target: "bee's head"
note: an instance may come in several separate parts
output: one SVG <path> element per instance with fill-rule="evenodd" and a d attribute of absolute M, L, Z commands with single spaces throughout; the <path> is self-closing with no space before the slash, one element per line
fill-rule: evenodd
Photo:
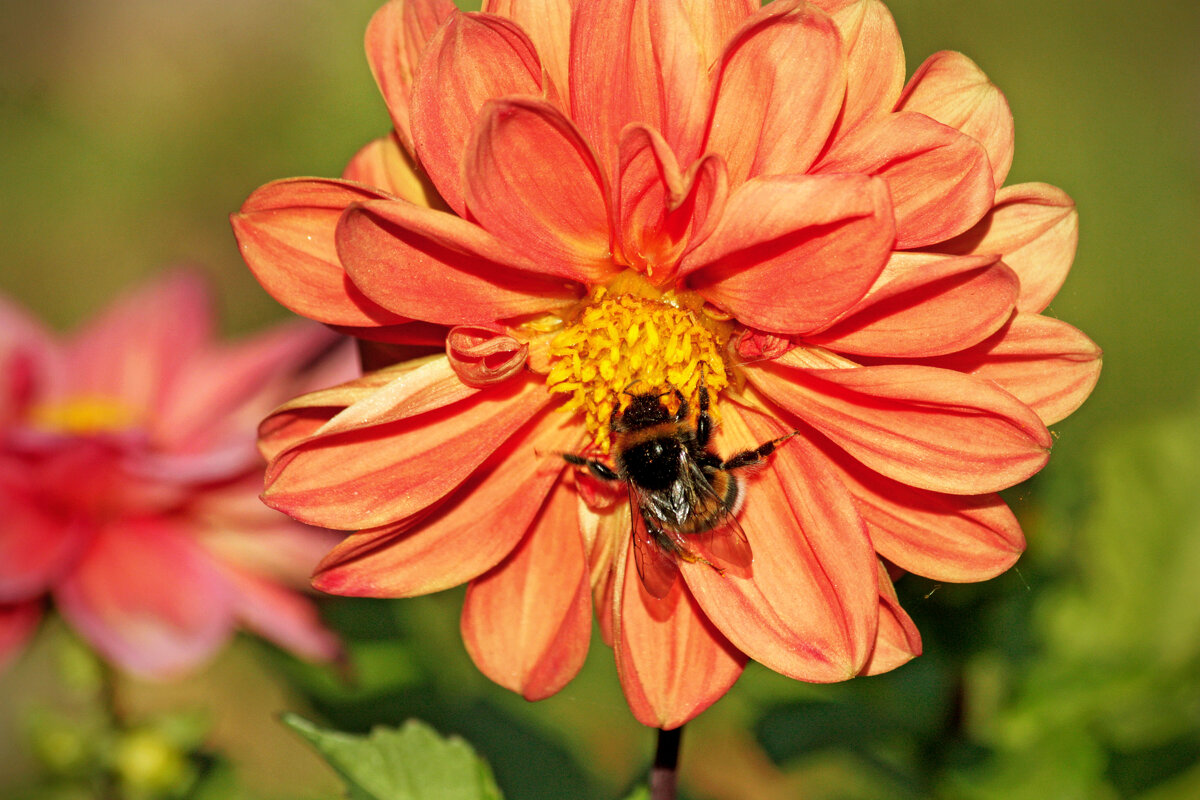
<path fill-rule="evenodd" d="M 662 399 L 667 395 L 647 394 L 633 394 L 627 407 L 614 419 L 613 428 L 618 430 L 629 431 L 641 430 L 659 424 L 667 422 L 673 419 L 673 415 Z"/>

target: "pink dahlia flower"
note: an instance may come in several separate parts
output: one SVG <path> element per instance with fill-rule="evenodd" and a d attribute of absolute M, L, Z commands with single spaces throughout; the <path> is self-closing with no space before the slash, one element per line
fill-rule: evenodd
<path fill-rule="evenodd" d="M 289 325 L 234 345 L 213 343 L 208 292 L 197 274 L 174 272 L 126 295 L 63 342 L 14 305 L 0 299 L 0 614 L 0 655 L 11 655 L 34 629 L 47 597 L 64 619 L 103 656 L 124 670 L 147 677 L 174 677 L 207 661 L 240 625 L 308 659 L 329 659 L 339 650 L 335 637 L 320 623 L 312 602 L 297 590 L 331 543 L 329 532 L 301 525 L 265 507 L 258 500 L 262 462 L 253 440 L 256 421 L 287 395 L 354 374 L 351 353 L 319 359 L 335 342 L 321 326 Z"/>
<path fill-rule="evenodd" d="M 920 653 L 919 635 L 898 602 L 890 577 L 907 570 L 941 581 L 982 581 L 1008 569 L 1024 549 L 1023 532 L 997 493 L 1044 467 L 1053 441 L 1046 427 L 1075 410 L 1097 381 L 1101 354 L 1087 336 L 1042 312 L 1067 275 L 1076 242 L 1076 209 L 1064 192 L 1044 184 L 1003 185 L 1012 156 L 1013 126 L 1006 100 L 972 61 L 957 53 L 936 53 L 904 84 L 905 61 L 893 20 L 879 0 L 778 0 L 760 9 L 754 0 L 494 0 L 480 13 L 458 13 L 448 0 L 393 0 L 376 13 L 365 36 L 368 56 L 395 130 L 356 155 L 341 180 L 294 179 L 256 190 L 232 221 L 245 259 L 268 291 L 296 312 L 380 342 L 436 344 L 443 352 L 389 367 L 282 406 L 261 427 L 269 504 L 309 523 L 354 531 L 321 562 L 314 583 L 335 594 L 401 597 L 469 583 L 461 625 L 466 648 L 484 674 L 531 699 L 549 696 L 570 680 L 584 660 L 594 608 L 634 716 L 649 726 L 677 727 L 722 696 L 750 658 L 795 679 L 830 682 L 891 669 Z M 635 384 L 681 394 L 694 410 L 704 388 L 720 426 L 713 447 L 723 458 L 796 431 L 747 482 L 738 518 L 754 557 L 748 568 L 724 571 L 681 557 L 670 591 L 648 591 L 633 567 L 630 508 L 618 487 L 556 455 L 567 452 L 612 465 L 612 420 L 622 414 Z"/>

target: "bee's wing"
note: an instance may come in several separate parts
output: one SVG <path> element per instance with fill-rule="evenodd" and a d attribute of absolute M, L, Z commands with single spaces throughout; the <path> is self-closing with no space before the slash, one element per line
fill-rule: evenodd
<path fill-rule="evenodd" d="M 753 555 L 749 541 L 743 528 L 728 508 L 725 500 L 714 489 L 709 479 L 695 462 L 690 462 L 691 482 L 695 496 L 692 501 L 695 508 L 717 508 L 717 524 L 709 530 L 693 535 L 695 540 L 707 558 L 720 567 L 746 568 L 752 563 Z M 736 480 L 733 476 L 726 474 L 726 480 Z"/>
<path fill-rule="evenodd" d="M 662 533 L 651 527 L 642 508 L 642 502 L 639 492 L 631 482 L 629 486 L 629 506 L 631 521 L 631 531 L 634 561 L 640 579 L 647 592 L 655 598 L 662 599 L 669 593 L 678 575 L 678 565 L 673 555 L 665 551 L 660 543 Z"/>

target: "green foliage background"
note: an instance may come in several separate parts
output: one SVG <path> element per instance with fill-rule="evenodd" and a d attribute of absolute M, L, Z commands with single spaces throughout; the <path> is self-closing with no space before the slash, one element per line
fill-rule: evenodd
<path fill-rule="evenodd" d="M 1080 206 L 1081 242 L 1073 273 L 1050 311 L 1090 334 L 1106 351 L 1104 375 L 1088 405 L 1056 427 L 1055 455 L 1044 474 L 1009 493 L 1031 543 L 1017 570 L 983 585 L 935 585 L 910 576 L 898 588 L 925 636 L 925 655 L 893 674 L 834 686 L 800 685 L 753 666 L 729 695 L 689 727 L 684 740 L 683 789 L 692 798 L 1130 798 L 1164 800 L 1200 797 L 1200 357 L 1200 64 L 1195 45 L 1200 9 L 1189 1 L 893 0 L 911 71 L 932 51 L 955 48 L 969 54 L 1006 93 L 1017 121 L 1017 151 L 1010 182 L 1041 180 L 1066 188 Z M 126 284 L 176 262 L 197 262 L 214 278 L 231 335 L 286 317 L 242 266 L 226 218 L 257 185 L 282 176 L 336 175 L 356 148 L 389 126 L 361 51 L 362 32 L 377 0 L 258 0 L 194 3 L 1 0 L 0 5 L 0 288 L 63 328 L 82 320 Z M 533 706 L 483 680 L 467 660 L 457 635 L 459 593 L 401 602 L 328 600 L 325 612 L 350 640 L 354 685 L 244 639 L 188 686 L 121 685 L 123 707 L 134 717 L 168 709 L 199 709 L 208 719 L 207 751 L 220 754 L 221 798 L 328 798 L 340 795 L 335 776 L 274 714 L 300 708 L 329 726 L 357 732 L 419 716 L 441 732 L 460 734 L 488 759 L 505 796 L 512 798 L 610 798 L 623 796 L 643 774 L 654 740 L 624 709 L 608 650 L 597 640 L 582 676 L 556 697 Z M 63 631 L 51 625 L 0 684 L 0 795 L 34 783 L 38 770 L 28 737 L 36 707 L 78 721 L 90 713 L 77 691 L 57 677 Z M 67 797 L 28 788 L 27 797 Z"/>

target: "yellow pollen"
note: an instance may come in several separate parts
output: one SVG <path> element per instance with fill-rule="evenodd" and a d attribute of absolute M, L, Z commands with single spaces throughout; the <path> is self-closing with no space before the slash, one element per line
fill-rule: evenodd
<path fill-rule="evenodd" d="M 576 319 L 553 338 L 549 350 L 552 362 L 546 379 L 549 391 L 570 395 L 561 410 L 581 412 L 597 446 L 605 453 L 610 448 L 609 428 L 613 414 L 625 408 L 633 394 L 679 390 L 695 410 L 702 376 L 710 396 L 710 412 L 717 418 L 717 396 L 728 384 L 722 352 L 726 341 L 719 328 L 704 316 L 695 300 L 637 286 L 633 292 L 624 292 L 612 285 L 593 289 Z M 668 396 L 663 399 L 673 410 L 676 401 Z"/>
<path fill-rule="evenodd" d="M 122 431 L 134 427 L 138 420 L 134 409 L 116 399 L 100 396 L 80 396 L 67 400 L 33 406 L 30 412 L 30 422 L 36 427 L 53 432 L 80 435 Z"/>

